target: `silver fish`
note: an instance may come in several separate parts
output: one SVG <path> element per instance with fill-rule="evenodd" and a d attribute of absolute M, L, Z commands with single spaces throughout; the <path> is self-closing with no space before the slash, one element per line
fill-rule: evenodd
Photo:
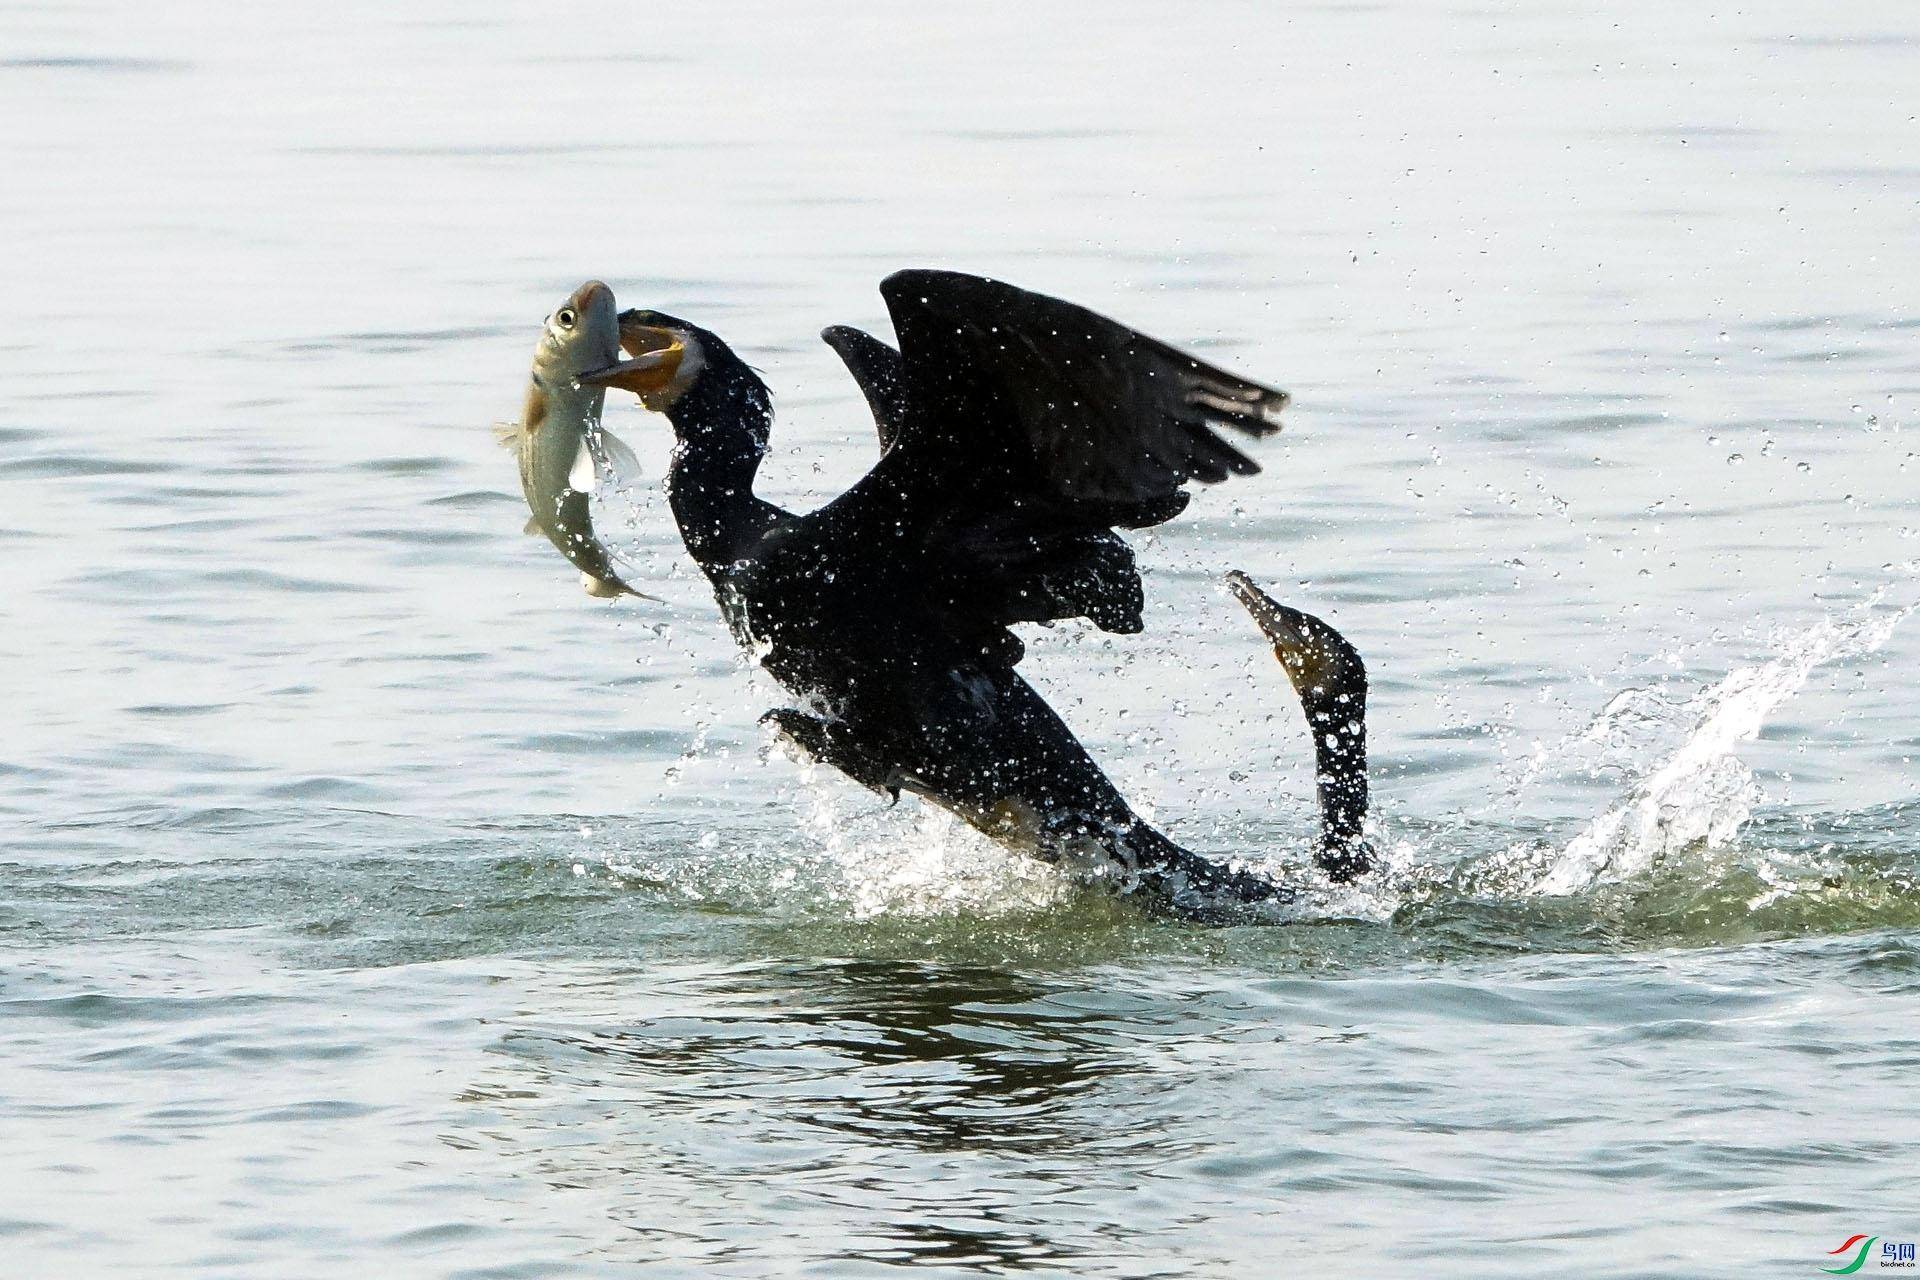
<path fill-rule="evenodd" d="M 532 514 L 524 531 L 544 535 L 581 573 L 582 585 L 592 597 L 632 595 L 651 600 L 621 579 L 609 552 L 592 529 L 589 499 L 603 466 L 617 475 L 637 475 L 639 466 L 631 450 L 600 424 L 607 386 L 647 380 L 661 360 L 646 356 L 622 362 L 618 322 L 612 290 L 599 281 L 588 281 L 575 290 L 546 320 L 535 351 L 521 422 L 495 427 L 498 440 L 516 454 L 524 493 Z"/>

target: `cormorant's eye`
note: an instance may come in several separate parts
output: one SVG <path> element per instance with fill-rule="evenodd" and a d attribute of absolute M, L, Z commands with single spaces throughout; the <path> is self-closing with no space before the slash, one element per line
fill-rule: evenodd
<path fill-rule="evenodd" d="M 556 313 L 555 318 L 560 327 L 567 330 L 574 329 L 577 317 L 573 309 L 564 307 Z"/>

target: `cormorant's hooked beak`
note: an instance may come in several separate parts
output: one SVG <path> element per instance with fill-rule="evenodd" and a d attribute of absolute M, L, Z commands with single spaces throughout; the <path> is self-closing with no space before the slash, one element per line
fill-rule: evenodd
<path fill-rule="evenodd" d="M 578 374 L 577 381 L 583 385 L 604 387 L 629 391 L 644 397 L 664 390 L 672 384 L 678 372 L 681 353 L 678 347 L 620 361 L 602 368 Z"/>
<path fill-rule="evenodd" d="M 681 335 L 669 329 L 623 321 L 620 326 L 620 344 L 628 358 L 602 368 L 580 374 L 577 379 L 582 385 L 606 387 L 629 391 L 644 398 L 665 391 L 673 385 L 686 355 L 686 345 Z"/>
<path fill-rule="evenodd" d="M 1289 677 L 1303 697 L 1318 692 L 1324 699 L 1356 692 L 1363 700 L 1366 688 L 1364 667 L 1358 654 L 1338 632 L 1318 618 L 1275 602 L 1255 585 L 1247 575 L 1237 569 L 1226 576 L 1226 584 L 1267 636 Z"/>

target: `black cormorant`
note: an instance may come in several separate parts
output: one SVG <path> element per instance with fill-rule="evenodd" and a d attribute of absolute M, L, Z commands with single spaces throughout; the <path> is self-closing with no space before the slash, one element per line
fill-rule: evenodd
<path fill-rule="evenodd" d="M 1012 625 L 1083 617 L 1110 633 L 1141 630 L 1142 588 L 1132 552 L 1117 531 L 1159 525 L 1187 507 L 1189 480 L 1213 483 L 1260 468 L 1218 433 L 1273 434 L 1286 394 L 1228 373 L 1076 305 L 982 278 L 947 271 L 904 270 L 881 284 L 900 346 L 842 326 L 823 332 L 866 393 L 883 446 L 879 462 L 847 492 L 809 515 L 789 514 L 752 494 L 774 416 L 768 387 L 714 333 L 658 311 L 627 311 L 619 317 L 627 361 L 581 380 L 630 390 L 669 418 L 678 437 L 666 489 L 687 549 L 708 577 L 736 640 L 801 703 L 765 716 L 793 746 L 881 794 L 912 793 L 940 804 L 995 839 L 1055 860 L 1090 847 L 1120 883 L 1159 910 L 1198 919 L 1232 918 L 1238 904 L 1290 897 L 1287 887 L 1185 851 L 1136 815 L 1065 724 L 1015 670 L 1025 650 Z M 1326 624 L 1276 604 L 1241 577 L 1232 585 L 1275 645 L 1306 706 L 1318 757 L 1324 831 L 1315 859 L 1334 880 L 1351 879 L 1371 866 L 1365 840 L 1364 676 L 1357 654 Z"/>

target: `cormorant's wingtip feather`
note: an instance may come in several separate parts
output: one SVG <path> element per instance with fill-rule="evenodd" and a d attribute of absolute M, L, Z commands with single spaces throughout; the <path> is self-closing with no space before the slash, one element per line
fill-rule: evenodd
<path fill-rule="evenodd" d="M 1189 408 L 1195 411 L 1189 421 L 1196 421 L 1210 431 L 1227 429 L 1253 439 L 1263 439 L 1279 433 L 1285 426 L 1276 413 L 1225 411 L 1204 403 L 1189 402 Z"/>
<path fill-rule="evenodd" d="M 1277 417 L 1292 401 L 1288 392 L 1196 362 L 1187 379 L 1187 403 L 1228 415 L 1270 422 L 1277 427 Z"/>

